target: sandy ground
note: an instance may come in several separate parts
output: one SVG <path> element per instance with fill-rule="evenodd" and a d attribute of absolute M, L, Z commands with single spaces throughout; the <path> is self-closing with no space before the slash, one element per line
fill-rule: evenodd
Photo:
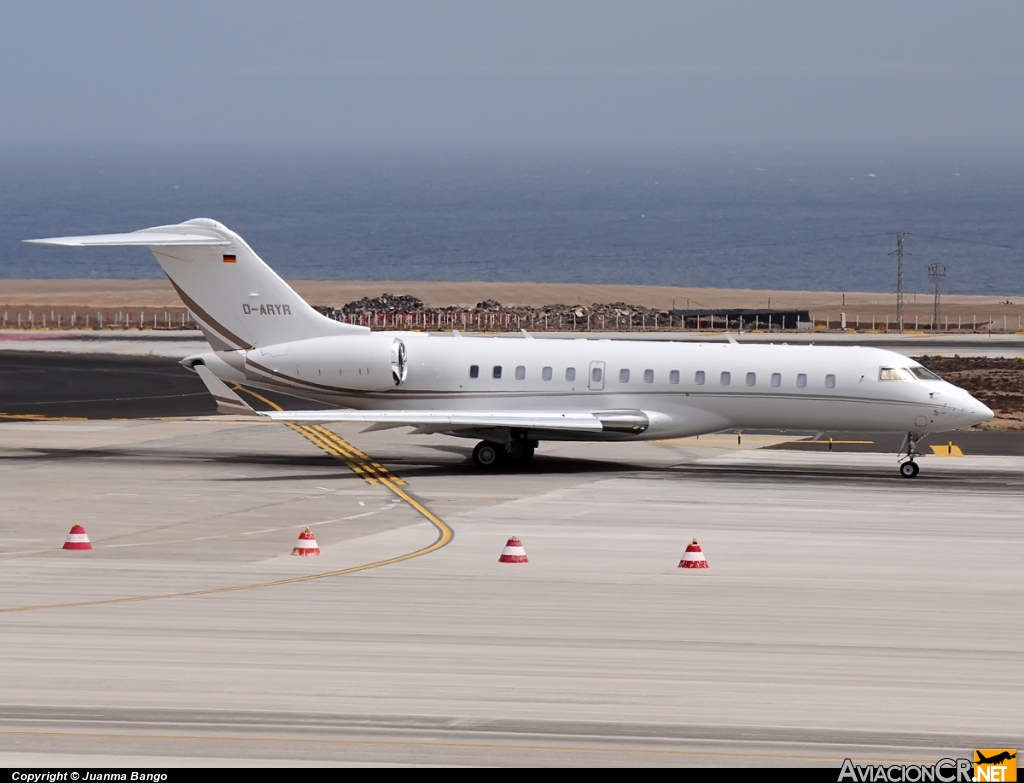
<path fill-rule="evenodd" d="M 470 306 L 489 298 L 507 305 L 583 304 L 620 302 L 659 308 L 744 308 L 809 309 L 814 318 L 837 318 L 844 311 L 850 321 L 859 315 L 864 327 L 874 315 L 880 323 L 895 314 L 895 294 L 863 292 L 853 293 L 662 287 L 644 286 L 489 282 L 359 281 L 355 282 L 296 280 L 289 282 L 310 304 L 336 306 L 367 296 L 378 296 L 384 292 L 417 296 L 432 308 L 455 304 Z M 62 308 L 145 307 L 181 307 L 180 300 L 166 280 L 78 280 L 70 279 L 36 280 L 0 279 L 0 305 L 11 307 L 25 306 Z M 1012 328 L 1024 314 L 1024 302 L 996 296 L 943 296 L 942 317 L 985 318 L 1006 316 Z M 923 323 L 931 317 L 933 302 L 931 294 L 906 294 L 907 321 L 919 317 Z"/>

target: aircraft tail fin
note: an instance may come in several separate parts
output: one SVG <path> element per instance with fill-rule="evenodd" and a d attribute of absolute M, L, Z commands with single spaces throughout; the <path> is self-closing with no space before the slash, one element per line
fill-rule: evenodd
<path fill-rule="evenodd" d="M 215 350 L 247 349 L 321 336 L 364 333 L 369 329 L 335 321 L 324 316 L 311 307 L 251 249 L 241 237 L 217 221 L 201 218 L 178 224 L 151 228 L 129 233 L 27 240 L 32 243 L 76 247 L 112 247 L 149 246 L 173 286 Z"/>

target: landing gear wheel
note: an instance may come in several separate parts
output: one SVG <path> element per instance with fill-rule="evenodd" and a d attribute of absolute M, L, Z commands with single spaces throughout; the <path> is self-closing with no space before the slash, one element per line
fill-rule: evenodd
<path fill-rule="evenodd" d="M 527 464 L 533 459 L 536 443 L 523 439 L 517 439 L 508 443 L 505 447 L 505 457 L 512 465 L 521 466 Z"/>
<path fill-rule="evenodd" d="M 905 478 L 913 478 L 917 476 L 919 472 L 919 467 L 915 461 L 915 457 L 920 455 L 916 448 L 917 443 L 921 440 L 923 436 L 909 431 L 903 443 L 906 448 L 906 452 L 901 458 L 901 463 L 899 468 L 901 476 Z M 903 450 L 903 446 L 901 446 L 901 451 Z"/>
<path fill-rule="evenodd" d="M 502 445 L 488 441 L 482 441 L 473 449 L 473 458 L 474 462 L 479 468 L 487 470 L 493 470 L 499 467 L 503 461 L 504 453 L 504 449 Z"/>

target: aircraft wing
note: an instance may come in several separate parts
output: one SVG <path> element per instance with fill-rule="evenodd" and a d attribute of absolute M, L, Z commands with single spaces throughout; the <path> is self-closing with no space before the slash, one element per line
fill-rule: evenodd
<path fill-rule="evenodd" d="M 642 411 L 607 411 L 585 412 L 535 411 L 520 412 L 508 411 L 432 410 L 381 410 L 365 411 L 341 409 L 294 411 L 256 411 L 205 366 L 197 364 L 194 369 L 212 394 L 221 413 L 257 416 L 276 421 L 302 423 L 350 422 L 372 424 L 370 429 L 376 430 L 400 427 L 416 427 L 422 432 L 447 432 L 463 429 L 506 428 L 584 432 L 604 432 L 641 433 L 650 425 L 649 417 Z"/>
<path fill-rule="evenodd" d="M 399 410 L 375 411 L 325 410 L 305 411 L 283 411 L 261 412 L 257 414 L 276 421 L 308 422 L 313 423 L 344 422 L 371 423 L 374 430 L 408 426 L 443 431 L 458 429 L 511 428 L 602 432 L 606 428 L 595 414 L 571 412 L 531 412 L 519 413 L 504 411 Z"/>

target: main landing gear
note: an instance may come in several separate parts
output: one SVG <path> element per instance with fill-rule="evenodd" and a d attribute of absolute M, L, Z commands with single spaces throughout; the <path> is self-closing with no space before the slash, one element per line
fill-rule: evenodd
<path fill-rule="evenodd" d="M 476 466 L 484 470 L 495 470 L 505 467 L 520 467 L 526 465 L 533 457 L 537 444 L 536 442 L 523 439 L 515 439 L 506 444 L 489 441 L 483 441 L 477 444 L 473 452 L 473 459 Z"/>
<path fill-rule="evenodd" d="M 901 477 L 908 478 L 913 478 L 917 476 L 919 472 L 919 467 L 914 459 L 921 453 L 916 450 L 916 446 L 921 438 L 910 433 L 909 432 L 904 442 L 906 449 L 906 453 L 901 456 L 899 469 Z"/>

